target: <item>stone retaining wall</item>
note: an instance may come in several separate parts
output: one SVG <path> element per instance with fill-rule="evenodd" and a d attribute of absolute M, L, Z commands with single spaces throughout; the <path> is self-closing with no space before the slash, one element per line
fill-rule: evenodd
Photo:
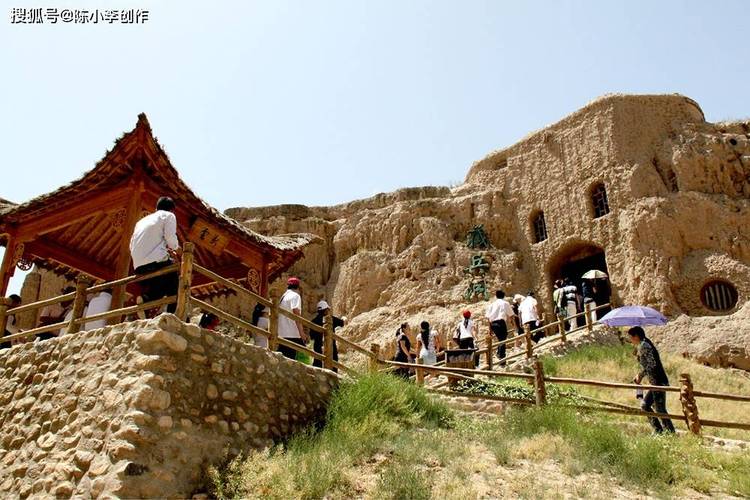
<path fill-rule="evenodd" d="M 28 343 L 0 352 L 0 494 L 26 497 L 30 495 L 149 497 L 186 497 L 200 484 L 202 472 L 208 464 L 220 462 L 226 454 L 264 447 L 321 417 L 338 379 L 333 373 L 286 360 L 279 355 L 181 322 L 170 314 L 151 320 L 128 323 L 42 342 Z"/>

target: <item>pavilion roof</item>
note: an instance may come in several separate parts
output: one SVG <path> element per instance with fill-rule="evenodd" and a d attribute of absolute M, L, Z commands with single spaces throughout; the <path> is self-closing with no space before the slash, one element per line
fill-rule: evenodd
<path fill-rule="evenodd" d="M 164 195 L 172 196 L 179 205 L 189 208 L 190 214 L 208 220 L 231 236 L 262 251 L 273 255 L 275 264 L 271 274 L 277 275 L 302 256 L 302 249 L 310 243 L 319 240 L 317 236 L 305 233 L 274 236 L 266 236 L 255 232 L 210 206 L 195 194 L 180 177 L 164 150 L 152 133 L 151 127 L 145 114 L 140 114 L 135 128 L 115 141 L 115 145 L 94 167 L 76 180 L 48 193 L 19 204 L 0 198 L 0 244 L 7 244 L 6 228 L 13 225 L 21 227 L 25 221 L 55 214 L 60 207 L 68 207 L 82 196 L 94 193 L 106 195 L 108 188 L 124 185 L 135 173 L 137 168 L 142 168 L 146 176 Z M 101 224 L 108 223 L 102 217 Z"/>

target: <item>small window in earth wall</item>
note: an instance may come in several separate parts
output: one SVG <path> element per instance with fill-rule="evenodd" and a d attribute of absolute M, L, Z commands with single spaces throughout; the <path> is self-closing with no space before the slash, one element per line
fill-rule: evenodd
<path fill-rule="evenodd" d="M 734 285 L 726 281 L 720 280 L 714 280 L 705 284 L 701 291 L 701 300 L 705 307 L 713 311 L 724 312 L 732 310 L 736 305 L 738 301 L 738 293 Z"/>

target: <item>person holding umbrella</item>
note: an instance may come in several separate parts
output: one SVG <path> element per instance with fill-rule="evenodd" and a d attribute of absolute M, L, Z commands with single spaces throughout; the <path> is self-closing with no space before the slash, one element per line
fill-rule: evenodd
<path fill-rule="evenodd" d="M 660 386 L 669 386 L 668 377 L 660 359 L 659 353 L 652 341 L 646 337 L 643 328 L 638 325 L 627 330 L 631 342 L 636 348 L 636 353 L 641 369 L 634 379 L 634 383 L 640 384 L 644 377 L 647 377 L 651 385 Z M 666 404 L 666 392 L 657 390 L 647 390 L 640 405 L 645 412 L 667 413 Z M 655 432 L 659 434 L 665 432 L 674 433 L 675 429 L 671 420 L 667 416 L 660 419 L 656 417 L 648 417 Z"/>
<path fill-rule="evenodd" d="M 643 378 L 647 378 L 652 386 L 669 386 L 669 381 L 657 349 L 651 340 L 647 338 L 642 327 L 649 325 L 663 325 L 667 323 L 667 319 L 658 311 L 652 308 L 643 306 L 625 306 L 614 309 L 605 315 L 599 322 L 608 326 L 618 327 L 623 326 L 630 326 L 628 333 L 630 341 L 636 348 L 636 353 L 641 369 L 634 379 L 634 383 L 640 384 Z M 650 390 L 645 393 L 641 406 L 644 411 L 662 413 L 667 413 L 666 404 L 666 392 L 657 390 Z M 674 433 L 674 426 L 669 418 L 648 417 L 652 426 L 657 433 L 669 432 Z"/>

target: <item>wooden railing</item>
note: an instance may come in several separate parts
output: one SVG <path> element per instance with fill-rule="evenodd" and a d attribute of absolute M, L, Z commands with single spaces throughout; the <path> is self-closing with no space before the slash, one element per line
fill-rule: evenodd
<path fill-rule="evenodd" d="M 8 299 L 0 299 L 0 332 L 5 332 L 8 316 L 38 310 L 47 306 L 73 301 L 72 315 L 69 320 L 25 330 L 15 334 L 0 337 L 1 341 L 6 342 L 16 340 L 27 340 L 39 334 L 53 332 L 65 328 L 68 333 L 77 333 L 88 322 L 105 319 L 121 318 L 126 315 L 174 303 L 177 299 L 173 296 L 133 306 L 124 307 L 89 316 L 83 316 L 86 296 L 91 293 L 97 293 L 112 287 L 136 283 L 173 272 L 178 269 L 178 265 L 170 265 L 152 273 L 141 275 L 136 275 L 92 286 L 90 278 L 80 274 L 76 281 L 76 291 L 52 298 L 23 305 L 10 309 Z"/>
<path fill-rule="evenodd" d="M 595 322 L 592 318 L 592 313 L 610 307 L 610 303 L 603 304 L 593 308 L 588 302 L 584 307 L 584 311 L 567 317 L 559 317 L 557 321 L 542 326 L 533 330 L 527 325 L 523 326 L 524 333 L 522 339 L 520 335 L 511 335 L 511 329 L 508 330 L 508 338 L 501 342 L 496 340 L 492 331 L 488 328 L 484 345 L 477 350 L 476 355 L 486 355 L 486 363 L 489 369 L 493 368 L 495 362 L 502 363 L 522 357 L 529 359 L 534 356 L 534 351 L 543 346 L 558 342 L 564 345 L 568 340 L 568 336 L 583 331 L 592 334 Z M 494 350 L 503 345 L 507 346 L 518 342 L 523 341 L 524 347 L 523 352 L 508 355 L 494 362 Z M 572 320 L 577 320 L 584 317 L 584 324 L 566 331 L 566 323 L 572 324 Z M 532 339 L 538 333 L 545 333 L 544 337 L 535 345 Z M 557 331 L 554 335 L 547 336 L 549 330 Z"/>
<path fill-rule="evenodd" d="M 423 385 L 425 373 L 441 374 L 455 378 L 470 380 L 475 376 L 494 378 L 504 378 L 525 379 L 534 386 L 535 401 L 518 398 L 466 394 L 457 391 L 431 390 L 435 392 L 455 396 L 488 399 L 528 405 L 543 405 L 547 403 L 546 383 L 591 386 L 620 390 L 648 390 L 679 393 L 682 414 L 664 414 L 653 412 L 647 412 L 637 407 L 633 407 L 614 402 L 577 395 L 577 397 L 597 404 L 593 405 L 573 404 L 562 404 L 579 410 L 597 411 L 645 417 L 668 418 L 686 422 L 689 432 L 700 435 L 702 427 L 713 427 L 750 430 L 750 423 L 719 421 L 700 418 L 696 398 L 700 397 L 750 403 L 750 396 L 700 391 L 694 390 L 690 375 L 686 373 L 680 375 L 680 386 L 664 386 L 545 376 L 542 363 L 537 357 L 532 359 L 532 373 L 513 372 L 445 367 L 415 363 L 406 363 L 384 360 L 379 361 L 383 366 L 409 368 L 415 370 L 417 384 Z"/>

